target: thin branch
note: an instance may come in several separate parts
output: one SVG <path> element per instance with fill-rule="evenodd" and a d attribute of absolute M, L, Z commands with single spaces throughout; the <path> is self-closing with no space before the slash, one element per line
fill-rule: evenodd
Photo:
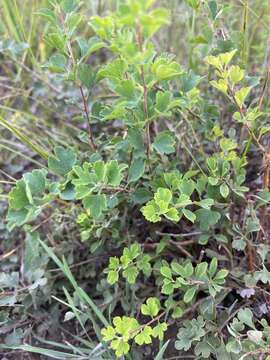
<path fill-rule="evenodd" d="M 150 123 L 148 120 L 149 116 L 148 107 L 148 100 L 147 102 L 148 94 L 148 89 L 145 80 L 144 65 L 141 65 L 140 69 L 141 71 L 141 76 L 143 88 L 143 104 L 144 112 L 146 123 L 146 135 L 147 155 L 149 159 L 151 148 L 151 144 L 150 127 Z M 140 27 L 138 24 L 137 29 L 137 40 L 139 48 L 141 53 L 143 53 L 143 41 Z"/>
<path fill-rule="evenodd" d="M 97 148 L 96 144 L 95 143 L 91 126 L 90 119 L 89 110 L 86 98 L 84 94 L 82 86 L 79 86 L 80 91 L 84 106 L 84 111 L 87 119 L 87 123 L 88 131 L 89 141 L 93 149 L 96 150 Z"/>
<path fill-rule="evenodd" d="M 86 116 L 87 122 L 88 131 L 89 143 L 91 147 L 95 150 L 97 149 L 97 147 L 95 143 L 91 126 L 90 118 L 90 114 L 87 100 L 84 93 L 82 86 L 80 84 L 79 88 L 83 103 L 84 108 L 84 112 Z M 73 66 L 76 67 L 77 65 L 77 63 L 73 53 L 71 43 L 69 39 L 67 42 L 67 46 L 68 52 L 72 61 Z"/>

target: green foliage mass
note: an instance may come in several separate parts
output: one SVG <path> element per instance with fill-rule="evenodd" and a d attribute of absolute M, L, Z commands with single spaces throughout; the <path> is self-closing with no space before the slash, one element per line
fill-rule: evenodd
<path fill-rule="evenodd" d="M 57 359 L 161 359 L 184 358 L 224 360 L 270 358 L 269 283 L 269 173 L 269 69 L 256 74 L 255 69 L 263 54 L 254 55 L 268 25 L 264 23 L 261 32 L 260 16 L 254 27 L 249 26 L 250 6 L 257 1 L 240 1 L 238 5 L 215 0 L 156 1 L 148 0 L 93 1 L 91 5 L 75 0 L 49 0 L 35 13 L 44 24 L 40 54 L 36 59 L 35 49 L 29 49 L 25 32 L 19 37 L 14 25 L 19 5 L 14 1 L 15 14 L 5 0 L 3 6 L 6 34 L 0 45 L 0 56 L 12 66 L 3 66 L 3 74 L 16 72 L 10 84 L 25 80 L 21 72 L 26 71 L 34 77 L 25 90 L 29 96 L 28 113 L 21 101 L 0 105 L 0 123 L 11 137 L 0 146 L 18 156 L 19 152 L 11 148 L 16 136 L 28 149 L 21 164 L 5 164 L 2 172 L 9 180 L 4 181 L 6 193 L 3 197 L 7 210 L 6 221 L 0 226 L 5 244 L 10 237 L 13 248 L 0 256 L 4 266 L 0 276 L 0 306 L 13 308 L 10 313 L 0 311 L 0 324 L 4 326 L 2 350 L 26 351 Z M 236 12 L 243 23 L 241 31 L 232 23 L 227 35 L 223 23 L 232 19 Z M 186 43 L 180 50 L 178 23 L 187 27 Z M 25 129 L 14 122 L 15 116 L 28 117 L 33 121 Z M 26 328 L 30 322 L 38 334 Z M 16 41 L 6 38 L 10 31 Z M 42 340 L 45 331 L 49 334 L 48 340 Z M 35 325 L 44 319 L 43 327 Z M 50 326 L 56 331 L 51 337 Z M 268 52 L 262 57 L 268 62 Z M 37 107 L 37 115 L 30 114 Z M 19 248 L 22 253 L 14 255 Z"/>

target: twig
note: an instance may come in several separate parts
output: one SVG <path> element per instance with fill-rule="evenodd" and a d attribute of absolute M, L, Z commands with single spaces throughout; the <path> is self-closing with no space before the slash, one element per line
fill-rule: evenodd
<path fill-rule="evenodd" d="M 89 110 L 88 106 L 83 90 L 82 86 L 79 86 L 80 91 L 84 106 L 84 110 L 87 120 L 88 134 L 90 143 L 93 149 L 96 150 L 97 147 L 96 146 L 93 136 L 93 134 L 90 121 Z"/>
<path fill-rule="evenodd" d="M 265 97 L 266 92 L 268 83 L 269 82 L 270 72 L 270 65 L 268 65 L 268 66 L 265 79 L 264 82 L 261 93 L 259 100 L 259 102 L 258 109 L 261 110 L 263 102 L 263 101 Z"/>
<path fill-rule="evenodd" d="M 166 233 L 164 232 L 156 231 L 156 234 L 164 236 L 169 236 L 177 238 L 178 237 L 188 237 L 197 235 L 201 235 L 203 233 L 199 231 L 194 231 L 194 232 L 178 234 L 174 233 Z"/>
<path fill-rule="evenodd" d="M 177 247 L 178 250 L 179 248 L 180 252 L 181 252 L 189 258 L 191 259 L 195 258 L 184 248 L 183 247 L 180 243 L 170 240 L 172 241 L 169 241 L 169 243 Z"/>
<path fill-rule="evenodd" d="M 97 147 L 95 143 L 91 126 L 90 120 L 89 109 L 87 101 L 85 96 L 83 90 L 82 86 L 80 84 L 79 88 L 83 103 L 84 107 L 84 110 L 86 117 L 87 120 L 88 134 L 90 146 L 95 150 L 97 149 Z M 67 42 L 67 46 L 68 52 L 72 61 L 73 66 L 76 67 L 77 65 L 77 63 L 73 53 L 71 43 L 69 39 Z"/>
<path fill-rule="evenodd" d="M 246 118 L 245 117 L 245 112 L 243 108 L 244 107 L 239 106 L 236 99 L 233 89 L 230 86 L 229 89 L 229 94 L 235 105 L 237 109 L 238 109 L 242 119 Z M 259 141 L 255 135 L 252 130 L 246 122 L 245 124 L 246 128 L 247 128 L 250 135 L 259 148 L 264 154 L 265 150 L 263 146 Z"/>
<path fill-rule="evenodd" d="M 251 351 L 247 353 L 242 356 L 241 357 L 239 360 L 243 360 L 251 355 L 269 354 L 270 354 L 270 349 L 256 349 L 258 350 Z"/>
<path fill-rule="evenodd" d="M 147 154 L 148 158 L 149 158 L 151 150 L 151 144 L 150 127 L 150 123 L 148 120 L 149 116 L 148 109 L 148 104 L 147 100 L 148 96 L 148 89 L 145 81 L 144 66 L 145 65 L 141 65 L 140 70 L 141 68 L 141 76 L 143 88 L 143 104 L 144 112 L 146 123 L 146 138 Z M 137 27 L 137 40 L 139 48 L 141 53 L 143 53 L 143 43 L 141 31 L 139 24 Z"/>

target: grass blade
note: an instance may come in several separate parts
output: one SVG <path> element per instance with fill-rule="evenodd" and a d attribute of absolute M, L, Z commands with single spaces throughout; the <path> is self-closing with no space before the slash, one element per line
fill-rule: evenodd
<path fill-rule="evenodd" d="M 35 347 L 27 344 L 23 345 L 13 346 L 9 346 L 1 344 L 0 349 L 20 350 L 21 350 L 42 355 L 47 356 L 51 358 L 58 359 L 64 359 L 62 360 L 71 359 L 82 359 L 82 357 L 81 356 L 77 356 L 73 354 L 69 353 L 52 350 L 38 347 Z M 87 359 L 87 357 L 84 358 Z"/>
<path fill-rule="evenodd" d="M 170 341 L 169 339 L 162 347 L 159 352 L 154 359 L 155 360 L 163 360 L 164 358 L 163 356 L 165 352 Z"/>
<path fill-rule="evenodd" d="M 73 286 L 79 297 L 87 303 L 100 321 L 101 321 L 104 326 L 108 326 L 110 324 L 109 323 L 99 309 L 91 299 L 82 288 L 79 287 L 69 268 L 67 263 L 65 259 L 64 258 L 62 263 L 59 258 L 53 253 L 52 249 L 47 246 L 42 240 L 39 240 L 42 246 L 46 251 L 52 259 L 62 271 L 69 280 Z"/>
<path fill-rule="evenodd" d="M 0 124 L 11 132 L 22 142 L 43 158 L 47 160 L 49 156 L 49 155 L 46 150 L 45 150 L 31 141 L 28 137 L 23 134 L 22 131 L 11 125 L 5 120 L 0 116 Z"/>

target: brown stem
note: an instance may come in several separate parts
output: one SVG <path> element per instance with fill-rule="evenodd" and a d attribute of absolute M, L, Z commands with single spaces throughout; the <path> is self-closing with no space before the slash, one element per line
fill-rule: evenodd
<path fill-rule="evenodd" d="M 255 270 L 255 251 L 253 246 L 249 243 L 247 245 L 247 254 L 248 268 L 249 272 L 254 272 Z"/>
<path fill-rule="evenodd" d="M 233 90 L 230 86 L 229 88 L 229 94 L 231 97 L 236 107 L 239 111 L 242 118 L 243 120 L 245 116 L 245 110 L 244 108 L 239 106 L 235 97 L 235 95 Z M 248 130 L 249 133 L 252 138 L 259 148 L 264 154 L 265 151 L 263 145 L 261 145 L 259 141 L 253 132 L 252 129 L 250 129 L 249 125 L 246 123 L 245 125 Z"/>
<path fill-rule="evenodd" d="M 90 119 L 89 110 L 86 98 L 84 94 L 82 86 L 79 86 L 80 91 L 84 106 L 84 111 L 87 119 L 87 123 L 88 131 L 89 142 L 93 149 L 96 150 L 97 148 L 96 144 L 95 143 L 91 126 Z"/>
<path fill-rule="evenodd" d="M 270 142 L 268 139 L 268 145 L 264 154 L 263 159 L 263 190 L 266 191 L 269 189 L 270 175 Z M 268 208 L 267 204 L 263 206 L 261 213 L 261 226 L 263 234 L 268 234 L 267 227 L 267 220 Z M 269 240 L 269 236 L 267 236 L 268 241 Z"/>
<path fill-rule="evenodd" d="M 146 138 L 147 154 L 148 158 L 149 158 L 151 150 L 151 143 L 150 128 L 150 124 L 148 121 L 149 114 L 148 111 L 148 104 L 147 100 L 148 96 L 148 89 L 145 80 L 144 66 L 142 64 L 140 68 L 141 72 L 141 76 L 143 88 L 143 106 L 146 123 Z M 139 24 L 137 27 L 137 40 L 140 51 L 141 52 L 143 53 L 143 43 L 141 31 Z"/>
<path fill-rule="evenodd" d="M 254 272 L 255 271 L 256 259 L 256 255 L 255 250 L 251 243 L 249 242 L 248 241 L 247 248 L 247 258 L 248 268 L 250 272 Z M 245 108 L 242 107 L 238 105 L 233 89 L 229 86 L 229 94 L 231 97 L 236 107 L 239 111 L 242 118 L 243 120 L 245 116 Z M 258 146 L 260 150 L 264 153 L 265 150 L 263 146 L 262 146 L 250 127 L 247 123 L 245 125 L 248 130 L 251 137 Z"/>
<path fill-rule="evenodd" d="M 263 158 L 263 162 L 262 166 L 263 170 L 263 190 L 268 190 L 269 188 L 270 166 L 270 143 L 268 139 L 268 146 L 266 146 Z M 264 82 L 259 100 L 259 110 L 261 110 L 263 102 L 265 96 L 270 75 L 270 65 L 268 65 L 266 76 Z M 264 234 L 267 234 L 267 224 L 266 222 L 268 209 L 266 204 L 262 209 L 261 216 L 261 223 L 262 229 Z"/>
<path fill-rule="evenodd" d="M 270 65 L 268 65 L 268 66 L 265 79 L 264 82 L 261 93 L 259 100 L 259 104 L 258 107 L 260 111 L 262 107 L 262 106 L 265 96 L 270 75 Z"/>
<path fill-rule="evenodd" d="M 97 149 L 97 147 L 95 143 L 91 126 L 90 118 L 90 114 L 88 105 L 87 100 L 84 93 L 83 88 L 80 84 L 79 88 L 83 103 L 85 115 L 86 115 L 88 132 L 89 143 L 91 147 L 95 150 Z M 76 67 L 77 65 L 77 63 L 73 53 L 70 40 L 67 41 L 67 46 L 68 52 L 72 61 L 73 66 Z"/>

